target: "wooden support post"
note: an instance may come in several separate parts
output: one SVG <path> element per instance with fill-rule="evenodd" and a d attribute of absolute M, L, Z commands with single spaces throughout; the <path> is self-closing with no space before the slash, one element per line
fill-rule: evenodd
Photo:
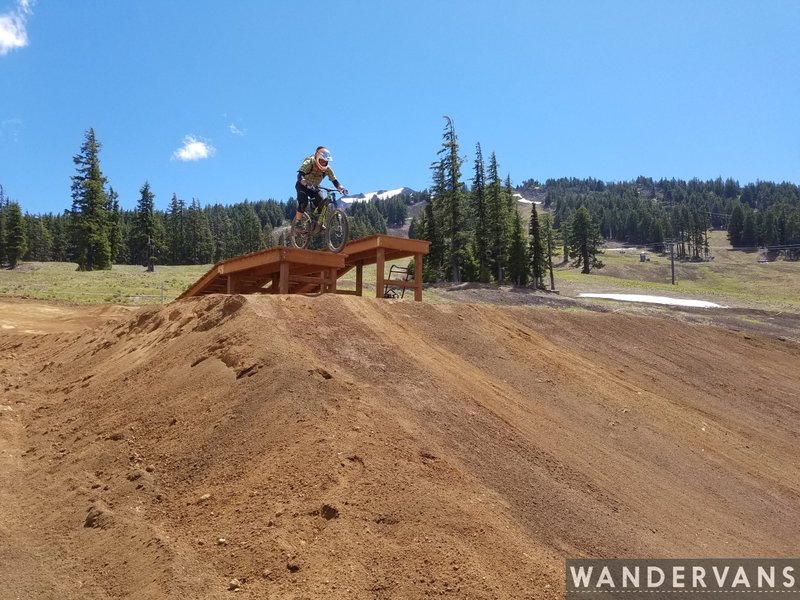
<path fill-rule="evenodd" d="M 337 286 L 337 271 L 334 267 L 327 270 L 327 275 L 330 281 L 327 292 L 335 293 Z"/>
<path fill-rule="evenodd" d="M 382 247 L 377 248 L 376 277 L 376 298 L 382 298 L 384 293 L 385 269 L 385 249 Z"/>
<path fill-rule="evenodd" d="M 356 296 L 362 296 L 363 292 L 363 262 L 359 262 L 356 266 Z"/>
<path fill-rule="evenodd" d="M 275 294 L 279 293 L 280 277 L 279 272 L 272 275 L 272 283 L 269 289 L 269 293 Z"/>
<path fill-rule="evenodd" d="M 227 277 L 227 289 L 226 293 L 229 294 L 235 294 L 236 282 L 233 274 L 228 274 Z"/>
<path fill-rule="evenodd" d="M 281 261 L 280 265 L 279 280 L 279 294 L 289 294 L 289 263 L 285 261 Z"/>
<path fill-rule="evenodd" d="M 423 267 L 422 263 L 423 261 L 421 253 L 416 253 L 414 257 L 414 301 L 422 301 L 422 273 Z"/>

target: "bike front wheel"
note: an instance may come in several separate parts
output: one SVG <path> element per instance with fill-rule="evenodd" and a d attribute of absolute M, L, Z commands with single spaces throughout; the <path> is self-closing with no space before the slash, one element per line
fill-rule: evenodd
<path fill-rule="evenodd" d="M 337 253 L 341 251 L 348 242 L 349 234 L 349 226 L 346 214 L 340 209 L 336 209 L 332 213 L 327 226 L 326 233 L 326 243 L 329 250 L 333 253 Z"/>
<path fill-rule="evenodd" d="M 306 249 L 309 247 L 313 233 L 313 225 L 311 219 L 307 214 L 303 214 L 300 219 L 292 223 L 290 230 L 290 239 L 291 243 L 295 248 L 302 249 Z"/>

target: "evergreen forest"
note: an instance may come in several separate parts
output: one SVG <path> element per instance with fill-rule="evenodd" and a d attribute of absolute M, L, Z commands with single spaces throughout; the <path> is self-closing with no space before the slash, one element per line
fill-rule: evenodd
<path fill-rule="evenodd" d="M 595 179 L 560 178 L 540 182 L 530 178 L 515 186 L 492 151 L 486 158 L 479 142 L 469 159 L 460 147 L 453 120 L 445 116 L 442 143 L 430 166 L 430 189 L 381 200 L 354 201 L 348 208 L 352 239 L 405 227 L 413 206 L 417 210 L 408 230 L 409 237 L 431 241 L 430 252 L 424 263 L 425 281 L 494 282 L 543 286 L 554 261 L 571 264 L 586 273 L 602 267 L 602 245 L 609 242 L 649 248 L 657 252 L 672 251 L 678 260 L 703 261 L 709 257 L 708 231 L 726 229 L 732 247 L 744 250 L 763 249 L 791 260 L 800 259 L 800 187 L 794 184 L 759 181 L 742 185 L 734 179 L 697 180 L 638 178 L 632 181 L 606 182 Z M 294 198 L 207 204 L 171 195 L 164 210 L 156 209 L 156 194 L 144 180 L 134 209 L 121 209 L 118 195 L 101 170 L 101 145 L 90 128 L 73 160 L 75 167 L 71 188 L 71 206 L 59 214 L 28 214 L 0 183 L 0 264 L 12 268 L 24 261 L 75 262 L 80 270 L 109 269 L 115 264 L 168 265 L 207 264 L 278 245 L 287 245 L 286 234 L 296 206 Z"/>
<path fill-rule="evenodd" d="M 508 174 L 502 177 L 498 159 L 492 151 L 487 161 L 478 142 L 470 166 L 459 145 L 453 121 L 446 116 L 441 147 L 431 165 L 432 184 L 424 211 L 412 222 L 410 236 L 431 241 L 430 252 L 424 265 L 426 281 L 462 281 L 496 282 L 543 287 L 555 255 L 561 264 L 570 264 L 585 273 L 601 268 L 604 243 L 645 247 L 657 252 L 671 252 L 677 260 L 700 261 L 709 259 L 708 231 L 726 230 L 733 249 L 745 250 L 765 249 L 769 254 L 792 260 L 800 259 L 800 187 L 794 184 L 759 181 L 743 185 L 732 179 L 699 180 L 655 179 L 645 177 L 619 182 L 572 178 L 549 179 L 542 183 L 531 178 L 514 187 Z M 520 202 L 531 203 L 530 216 L 521 217 Z"/>

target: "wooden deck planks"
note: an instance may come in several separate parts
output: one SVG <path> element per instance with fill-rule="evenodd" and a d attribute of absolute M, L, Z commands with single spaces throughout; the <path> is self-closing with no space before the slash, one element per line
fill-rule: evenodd
<path fill-rule="evenodd" d="M 339 255 L 330 252 L 283 247 L 271 248 L 218 262 L 196 282 L 180 295 L 178 299 L 215 293 L 239 294 L 260 293 L 342 293 L 363 295 L 363 266 L 376 264 L 378 272 L 376 286 L 376 297 L 382 297 L 385 279 L 384 268 L 385 262 L 414 256 L 415 264 L 415 278 L 410 281 L 391 281 L 393 286 L 415 289 L 415 300 L 422 301 L 422 256 L 428 253 L 430 243 L 422 240 L 411 240 L 393 236 L 375 235 L 349 243 Z M 356 291 L 337 290 L 337 280 L 354 268 L 356 269 Z"/>

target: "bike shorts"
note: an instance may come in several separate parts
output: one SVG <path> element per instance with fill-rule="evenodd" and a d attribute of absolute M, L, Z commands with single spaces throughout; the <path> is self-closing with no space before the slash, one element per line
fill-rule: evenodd
<path fill-rule="evenodd" d="M 298 212 L 304 213 L 310 199 L 311 199 L 315 208 L 318 208 L 324 200 L 321 191 L 318 190 L 314 192 L 310 190 L 298 182 L 297 181 L 295 188 L 296 188 L 298 205 Z"/>

